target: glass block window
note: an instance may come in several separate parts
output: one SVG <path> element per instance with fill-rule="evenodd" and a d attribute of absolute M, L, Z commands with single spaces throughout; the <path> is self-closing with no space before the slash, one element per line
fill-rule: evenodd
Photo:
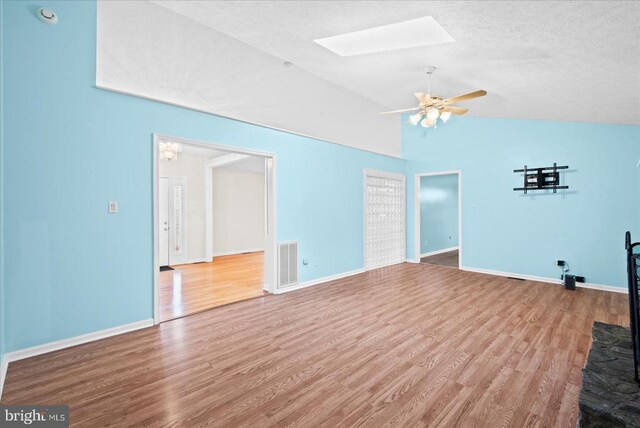
<path fill-rule="evenodd" d="M 381 176 L 367 173 L 365 183 L 365 269 L 371 269 L 404 262 L 406 253 L 405 234 L 405 183 L 403 175 L 396 178 L 387 175 Z"/>

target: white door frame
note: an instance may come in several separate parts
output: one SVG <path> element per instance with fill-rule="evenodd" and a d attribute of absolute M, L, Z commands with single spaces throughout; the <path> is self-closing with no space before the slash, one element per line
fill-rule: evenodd
<path fill-rule="evenodd" d="M 277 212 L 276 207 L 277 200 L 276 183 L 276 154 L 211 143 L 153 133 L 153 226 L 154 230 L 152 247 L 153 255 L 153 312 L 154 324 L 160 324 L 159 280 L 158 227 L 159 227 L 158 202 L 159 156 L 159 143 L 164 140 L 192 146 L 260 157 L 267 158 L 265 176 L 265 180 L 267 184 L 266 199 L 267 204 L 266 217 L 266 228 L 265 232 L 267 236 L 265 248 L 264 282 L 263 289 L 273 294 L 276 287 L 277 261 L 277 243 L 276 216 Z"/>
<path fill-rule="evenodd" d="M 421 209 L 421 201 L 420 197 L 421 183 L 421 177 L 451 175 L 457 175 L 458 185 L 458 261 L 459 259 L 458 268 L 463 267 L 462 246 L 462 170 L 450 170 L 445 171 L 415 174 L 415 184 L 414 188 L 415 192 L 415 212 L 414 221 L 415 225 L 414 248 L 416 262 L 419 263 L 421 258 L 421 240 L 420 229 L 421 217 L 420 213 Z"/>
<path fill-rule="evenodd" d="M 396 173 L 365 168 L 363 171 L 363 257 L 364 255 L 363 266 L 365 271 L 381 268 L 385 266 L 379 266 L 371 269 L 367 264 L 367 232 L 366 228 L 367 202 L 367 191 L 366 187 L 367 183 L 367 177 L 372 177 L 387 178 L 402 181 L 404 189 L 405 199 L 406 201 L 406 176 L 402 173 Z M 406 261 L 406 203 L 405 205 L 404 228 L 405 231 L 404 236 L 404 246 L 403 244 L 404 252 L 403 261 Z"/>

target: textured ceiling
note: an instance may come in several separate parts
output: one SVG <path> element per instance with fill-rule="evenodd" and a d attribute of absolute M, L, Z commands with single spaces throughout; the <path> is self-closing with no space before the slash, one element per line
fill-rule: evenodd
<path fill-rule="evenodd" d="M 102 74 L 106 86 L 121 85 L 120 89 L 231 117 L 276 127 L 386 154 L 399 155 L 399 119 L 376 116 L 376 111 L 414 106 L 413 92 L 426 90 L 425 68 L 431 65 L 439 67 L 432 81 L 432 92 L 447 97 L 478 89 L 488 90 L 489 96 L 465 103 L 471 116 L 640 124 L 640 2 L 588 1 L 407 2 L 397 1 L 162 1 L 152 4 L 105 2 L 99 8 L 99 85 L 101 57 L 113 70 Z M 341 58 L 312 40 L 420 17 L 431 16 L 457 41 L 451 43 Z M 101 40 L 111 42 L 112 47 L 101 48 Z M 295 64 L 288 69 L 281 66 L 285 60 Z M 106 32 L 104 23 L 113 28 Z"/>
<path fill-rule="evenodd" d="M 171 103 L 223 116 L 315 137 L 328 141 L 395 156 L 400 156 L 400 117 L 380 117 L 381 105 L 295 66 L 286 68 L 281 59 L 220 32 L 153 3 L 136 1 L 99 1 L 98 6 L 97 61 L 96 83 L 100 87 Z"/>

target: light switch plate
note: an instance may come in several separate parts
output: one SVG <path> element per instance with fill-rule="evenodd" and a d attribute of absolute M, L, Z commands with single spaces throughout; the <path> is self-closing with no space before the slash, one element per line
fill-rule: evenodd
<path fill-rule="evenodd" d="M 108 210 L 109 213 L 117 213 L 118 211 L 118 202 L 116 201 L 109 201 Z"/>

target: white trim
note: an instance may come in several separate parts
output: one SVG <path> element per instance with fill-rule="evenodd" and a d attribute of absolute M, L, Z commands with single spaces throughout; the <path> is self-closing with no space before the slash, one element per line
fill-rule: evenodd
<path fill-rule="evenodd" d="M 492 275 L 496 276 L 509 277 L 519 279 L 541 282 L 556 284 L 560 284 L 563 282 L 559 279 L 549 278 L 522 274 L 499 271 L 477 268 L 470 267 L 466 267 L 462 266 L 460 270 L 472 272 Z"/>
<path fill-rule="evenodd" d="M 590 283 L 580 283 L 576 282 L 576 287 L 588 289 L 592 289 L 611 292 L 619 293 L 624 294 L 628 294 L 628 289 L 626 288 L 607 285 L 596 284 Z"/>
<path fill-rule="evenodd" d="M 373 268 L 367 266 L 367 232 L 366 228 L 367 220 L 367 191 L 366 187 L 367 183 L 367 177 L 371 177 L 384 178 L 401 181 L 403 186 L 404 200 L 404 230 L 403 259 L 406 260 L 406 240 L 407 232 L 406 209 L 406 200 L 407 196 L 406 187 L 406 176 L 404 173 L 400 173 L 376 170 L 375 169 L 363 168 L 363 175 L 362 198 L 363 206 L 363 262 L 364 270 L 366 271 L 387 266 L 398 263 L 393 263 L 383 266 L 377 266 Z"/>
<path fill-rule="evenodd" d="M 277 232 L 277 172 L 276 167 L 277 163 L 276 154 L 212 143 L 155 133 L 152 135 L 153 157 L 153 204 L 154 238 L 152 251 L 153 255 L 153 311 L 155 324 L 160 324 L 159 277 L 158 251 L 157 247 L 158 239 L 158 178 L 159 174 L 158 161 L 158 145 L 161 140 L 176 142 L 181 144 L 245 155 L 258 156 L 266 159 L 265 182 L 267 184 L 267 203 L 267 208 L 266 213 L 267 221 L 265 253 L 264 281 L 263 289 L 268 292 L 273 293 L 277 283 L 275 276 L 277 272 L 277 244 L 276 240 Z M 206 219 L 206 228 L 207 240 L 205 257 L 210 259 L 213 255 L 212 234 L 212 224 Z M 212 190 L 212 181 L 205 180 L 205 190 L 210 194 L 207 190 Z M 206 177 L 210 175 L 206 173 L 207 168 L 205 168 Z"/>
<path fill-rule="evenodd" d="M 152 318 L 143 320 L 110 328 L 69 338 L 11 352 L 5 354 L 4 360 L 8 363 L 63 349 L 114 336 L 153 326 L 154 323 Z"/>
<path fill-rule="evenodd" d="M 406 263 L 420 264 L 420 260 L 410 259 L 406 259 Z"/>
<path fill-rule="evenodd" d="M 385 171 L 366 168 L 364 168 L 364 175 L 372 177 L 385 178 L 397 180 L 405 182 L 407 177 L 402 173 Z"/>
<path fill-rule="evenodd" d="M 554 278 L 541 277 L 521 274 L 490 270 L 477 268 L 461 267 L 460 269 L 464 271 L 486 274 L 497 276 L 508 277 L 526 280 L 548 283 L 559 285 L 563 284 L 562 280 Z M 617 287 L 609 285 L 605 285 L 589 283 L 580 283 L 576 282 L 576 287 L 588 289 L 592 289 L 617 293 L 628 294 L 628 289 L 621 287 Z"/>
<path fill-rule="evenodd" d="M 308 281 L 287 287 L 281 288 L 276 289 L 275 294 L 281 294 L 309 287 L 336 280 L 359 274 L 364 273 L 366 269 L 361 268 L 355 270 L 346 272 L 317 279 Z"/>
<path fill-rule="evenodd" d="M 159 146 L 159 142 L 155 134 L 153 135 L 152 154 L 153 166 L 152 170 L 153 204 L 153 245 L 152 243 L 153 271 L 152 273 L 153 277 L 152 289 L 153 297 L 153 312 L 154 324 L 160 323 L 160 297 L 158 283 L 159 285 L 159 209 L 159 158 L 158 154 Z"/>
<path fill-rule="evenodd" d="M 454 247 L 452 247 L 425 253 L 421 254 L 420 253 L 420 258 L 427 257 L 457 250 L 460 248 L 456 246 Z"/>
<path fill-rule="evenodd" d="M 224 115 L 182 104 L 168 101 L 128 91 L 120 90 L 101 85 L 96 81 L 95 87 L 98 89 L 115 93 L 134 97 L 174 106 L 185 109 L 220 117 L 238 122 L 274 130 L 289 134 L 295 135 L 320 141 L 369 153 L 396 159 L 404 160 L 401 155 L 396 156 L 378 152 L 341 143 L 324 139 L 320 137 L 310 135 L 256 122 L 253 122 Z"/>
<path fill-rule="evenodd" d="M 3 356 L 1 359 L 0 364 L 0 400 L 2 397 L 3 389 L 6 378 L 6 376 L 8 368 L 8 363 L 7 358 Z"/>
<path fill-rule="evenodd" d="M 262 248 L 254 248 L 252 249 L 240 250 L 224 252 L 215 253 L 214 252 L 213 257 L 218 257 L 231 255 L 235 255 L 247 253 L 262 252 L 266 249 Z"/>
<path fill-rule="evenodd" d="M 421 177 L 445 175 L 452 175 L 456 173 L 458 181 L 458 259 L 458 268 L 462 269 L 463 264 L 462 225 L 462 170 L 449 170 L 437 172 L 415 174 L 414 191 L 415 195 L 414 204 L 414 254 L 416 255 L 421 254 L 421 240 L 420 231 L 421 209 L 420 192 L 421 188 L 420 181 Z M 420 258 L 425 257 L 422 254 Z"/>

